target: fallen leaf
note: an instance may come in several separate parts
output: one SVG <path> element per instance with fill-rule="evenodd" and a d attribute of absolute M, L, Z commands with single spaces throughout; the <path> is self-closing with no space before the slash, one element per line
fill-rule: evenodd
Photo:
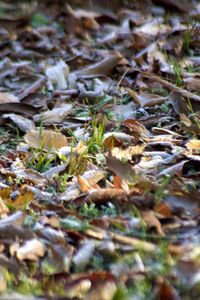
<path fill-rule="evenodd" d="M 28 241 L 23 245 L 16 251 L 16 256 L 20 261 L 25 260 L 37 261 L 39 258 L 44 256 L 46 251 L 44 244 L 37 239 L 32 239 Z"/>
<path fill-rule="evenodd" d="M 92 77 L 105 75 L 109 75 L 122 58 L 122 56 L 118 54 L 114 54 L 116 55 L 111 56 L 84 69 L 74 72 L 74 74 L 79 78 L 84 77 Z"/>
<path fill-rule="evenodd" d="M 154 81 L 159 83 L 164 87 L 168 89 L 173 92 L 181 95 L 187 99 L 187 98 L 195 101 L 200 101 L 200 96 L 196 94 L 190 92 L 185 89 L 184 89 L 173 84 L 165 80 L 160 78 L 160 77 L 152 75 L 153 74 L 143 73 L 144 77 L 148 78 L 149 80 Z"/>
<path fill-rule="evenodd" d="M 36 130 L 31 130 L 26 133 L 24 137 L 25 142 L 31 147 L 37 149 L 43 149 L 43 151 L 49 151 L 53 149 L 59 150 L 60 148 L 68 145 L 67 138 L 62 134 L 61 133 L 50 130 L 42 130 L 41 132 Z"/>
<path fill-rule="evenodd" d="M 6 215 L 9 211 L 8 207 L 6 206 L 2 198 L 0 196 L 0 215 L 3 216 L 1 215 Z"/>
<path fill-rule="evenodd" d="M 57 245 L 57 241 L 52 240 L 52 244 L 49 248 L 47 255 L 43 261 L 42 262 L 42 266 L 41 264 L 43 274 L 47 275 L 52 275 L 62 273 L 68 273 L 70 269 L 71 260 L 72 258 L 72 254 L 70 250 L 70 247 L 64 245 L 58 244 Z"/>
<path fill-rule="evenodd" d="M 133 157 L 139 155 L 141 155 L 146 146 L 145 144 L 141 144 L 141 145 L 132 146 L 125 148 L 127 149 L 123 149 L 116 147 L 112 148 L 111 153 L 112 156 L 117 158 L 117 159 L 121 161 L 125 161 L 132 160 Z"/>
<path fill-rule="evenodd" d="M 86 296 L 88 300 L 112 300 L 114 296 L 116 291 L 117 291 L 117 287 L 115 283 L 116 282 L 110 281 L 106 281 L 103 283 L 99 283 L 95 288 L 88 292 Z"/>
<path fill-rule="evenodd" d="M 126 163 L 121 162 L 121 161 L 116 158 L 110 155 L 106 157 L 106 159 L 107 167 L 116 175 L 120 177 L 129 182 L 133 182 L 133 180 L 135 176 L 136 173 L 135 172 L 133 169 L 131 164 L 126 162 Z"/>
<path fill-rule="evenodd" d="M 155 229 L 157 233 L 158 234 L 162 236 L 164 234 L 162 229 L 161 224 L 157 217 L 156 218 L 155 212 L 151 211 L 145 211 L 141 213 L 142 217 L 146 224 L 148 228 L 155 228 Z"/>
<path fill-rule="evenodd" d="M 29 130 L 33 130 L 35 129 L 35 125 L 33 121 L 26 118 L 18 115 L 16 114 L 4 114 L 2 117 L 2 118 L 9 119 L 15 124 L 16 124 L 18 128 L 24 132 L 31 131 Z"/>
<path fill-rule="evenodd" d="M 10 103 L 15 102 L 13 103 L 19 102 L 19 98 L 13 94 L 9 93 L 0 93 L 0 104 L 6 103 Z"/>
<path fill-rule="evenodd" d="M 79 175 L 77 177 L 77 181 L 79 185 L 81 192 L 85 193 L 91 190 L 92 188 L 92 187 L 87 180 L 88 179 L 85 179 Z"/>
<path fill-rule="evenodd" d="M 145 127 L 140 121 L 133 119 L 128 119 L 124 121 L 123 120 L 123 125 L 129 129 L 131 133 L 139 137 L 149 137 L 150 135 L 149 131 L 145 128 Z"/>
<path fill-rule="evenodd" d="M 0 196 L 3 200 L 6 205 L 17 208 L 22 208 L 29 204 L 33 201 L 34 195 L 31 191 L 27 191 L 25 185 L 24 187 L 22 186 L 19 191 L 17 189 L 16 192 L 14 186 L 13 188 L 11 187 L 0 190 Z"/>
<path fill-rule="evenodd" d="M 159 287 L 159 289 L 156 295 L 156 300 L 181 300 L 181 299 L 177 292 L 169 283 L 164 280 L 163 281 Z"/>
<path fill-rule="evenodd" d="M 154 208 L 154 211 L 159 214 L 164 216 L 165 217 L 171 217 L 172 215 L 172 210 L 168 204 L 166 203 L 160 203 L 159 205 Z"/>
<path fill-rule="evenodd" d="M 60 106 L 62 107 L 57 107 L 50 111 L 46 111 L 42 113 L 35 115 L 33 118 L 35 122 L 42 122 L 43 124 L 54 123 L 59 123 L 63 122 L 65 118 L 72 110 L 72 105 L 70 104 L 64 104 Z"/>
<path fill-rule="evenodd" d="M 190 140 L 190 141 L 186 143 L 186 148 L 191 151 L 193 151 L 199 153 L 200 153 L 200 140 Z"/>
<path fill-rule="evenodd" d="M 129 135 L 122 132 L 109 132 L 105 134 L 104 134 L 102 142 L 105 147 L 111 149 L 114 147 L 118 147 L 124 145 L 126 143 L 130 143 L 132 139 L 133 138 Z"/>

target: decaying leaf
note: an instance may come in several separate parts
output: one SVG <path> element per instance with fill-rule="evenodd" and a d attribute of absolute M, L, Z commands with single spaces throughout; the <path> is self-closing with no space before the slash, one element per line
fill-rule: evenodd
<path fill-rule="evenodd" d="M 6 103 L 19 102 L 19 98 L 16 96 L 10 93 L 0 93 L 0 102 L 1 104 Z"/>
<path fill-rule="evenodd" d="M 62 107 L 54 108 L 53 110 L 49 111 L 45 111 L 44 113 L 40 113 L 40 114 L 34 116 L 34 121 L 37 122 L 43 122 L 44 124 L 53 123 L 59 123 L 63 121 L 66 116 L 70 113 L 72 109 L 72 105 L 70 104 L 64 104 L 60 106 Z"/>
<path fill-rule="evenodd" d="M 33 121 L 26 118 L 18 115 L 16 114 L 5 114 L 4 113 L 3 118 L 8 119 L 10 119 L 13 123 L 17 125 L 18 128 L 24 132 L 30 131 L 31 130 L 35 130 L 35 125 Z"/>
<path fill-rule="evenodd" d="M 115 55 L 109 57 L 84 69 L 77 71 L 74 74 L 78 77 L 92 77 L 97 76 L 108 75 L 112 72 L 113 68 L 117 65 L 122 58 L 123 57 L 119 54 L 115 54 Z"/>
<path fill-rule="evenodd" d="M 148 228 L 155 228 L 156 232 L 160 235 L 163 235 L 163 231 L 161 225 L 161 224 L 153 211 L 144 211 L 143 213 L 142 211 L 142 216 L 145 222 L 146 223 Z"/>
<path fill-rule="evenodd" d="M 20 1 L 0 1 L 0 254 L 0 290 L 2 299 L 50 299 L 116 300 L 122 299 L 131 300 L 154 299 L 159 300 L 200 299 L 200 245 L 200 201 L 200 120 L 200 72 L 200 37 L 199 32 L 200 6 L 197 0 L 156 0 L 134 1 L 116 0 Z"/>
<path fill-rule="evenodd" d="M 75 297 L 79 297 L 80 298 L 85 297 L 85 296 L 90 289 L 91 287 L 91 281 L 88 279 L 83 279 L 79 281 L 78 282 L 73 284 L 72 286 L 68 288 L 66 292 L 66 296 L 70 298 L 70 299 Z"/>
<path fill-rule="evenodd" d="M 36 130 L 30 130 L 32 131 L 28 131 L 24 137 L 25 142 L 31 147 L 37 149 L 41 149 L 45 151 L 51 151 L 52 149 L 56 149 L 56 150 L 60 149 L 60 148 L 68 145 L 67 138 L 62 134 L 61 133 L 50 130 L 42 130 L 41 132 Z"/>
<path fill-rule="evenodd" d="M 103 283 L 101 283 L 97 285 L 97 287 L 88 292 L 87 297 L 88 300 L 112 300 L 115 293 L 117 289 L 115 282 L 111 281 L 106 281 Z"/>
<path fill-rule="evenodd" d="M 106 133 L 103 138 L 103 143 L 106 148 L 112 149 L 113 147 L 117 147 L 121 146 L 125 143 L 130 143 L 132 138 L 131 137 L 130 135 L 124 133 L 116 132 L 108 132 L 110 133 Z"/>
<path fill-rule="evenodd" d="M 156 300 L 181 300 L 181 299 L 176 290 L 167 282 L 165 282 L 164 279 L 160 286 L 156 296 Z"/>
<path fill-rule="evenodd" d="M 7 188 L 0 190 L 0 196 L 3 200 L 6 205 L 13 207 L 18 208 L 18 209 L 24 207 L 32 202 L 34 197 L 33 193 L 31 191 L 27 191 L 26 189 L 27 188 L 22 186 L 20 190 L 15 190 L 15 188 L 13 187 Z"/>
<path fill-rule="evenodd" d="M 147 73 L 144 73 L 144 77 L 146 77 L 151 80 L 159 83 L 164 87 L 175 93 L 179 94 L 186 98 L 196 101 L 200 101 L 200 96 L 199 96 L 196 94 L 190 92 L 185 89 L 181 88 L 182 87 L 177 87 L 177 86 L 167 81 L 160 78 L 161 77 L 151 75 Z"/>

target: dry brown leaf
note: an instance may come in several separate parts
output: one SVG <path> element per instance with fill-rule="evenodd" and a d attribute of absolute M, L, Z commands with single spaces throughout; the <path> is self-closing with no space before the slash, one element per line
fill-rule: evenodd
<path fill-rule="evenodd" d="M 45 124 L 50 123 L 59 123 L 63 122 L 63 121 L 68 114 L 72 111 L 72 105 L 70 104 L 64 104 L 60 107 L 57 107 L 50 111 L 46 111 L 40 114 L 35 115 L 34 117 L 34 121 L 37 122 L 41 122 Z"/>
<path fill-rule="evenodd" d="M 191 121 L 186 115 L 181 113 L 180 116 L 180 120 L 185 126 L 190 127 L 192 126 L 192 122 Z"/>
<path fill-rule="evenodd" d="M 158 300 L 181 300 L 181 299 L 177 292 L 168 282 L 163 279 L 161 284 L 160 285 L 155 299 Z"/>
<path fill-rule="evenodd" d="M 124 145 L 126 143 L 130 143 L 132 139 L 133 138 L 129 135 L 122 132 L 109 132 L 105 134 L 104 134 L 102 143 L 106 148 L 111 149 L 114 147 L 118 147 Z"/>
<path fill-rule="evenodd" d="M 137 103 L 142 107 L 148 107 L 152 106 L 159 105 L 167 101 L 168 97 L 165 97 L 152 94 L 148 93 L 140 92 L 142 93 L 138 94 L 134 91 L 130 89 L 128 89 L 129 96 L 130 95 L 133 99 L 136 103 Z"/>
<path fill-rule="evenodd" d="M 96 76 L 109 75 L 122 58 L 123 57 L 119 54 L 115 54 L 115 55 L 108 57 L 101 61 L 89 66 L 84 69 L 74 72 L 74 74 L 78 77 L 91 77 Z"/>
<path fill-rule="evenodd" d="M 62 134 L 61 133 L 50 130 L 42 130 L 41 132 L 36 130 L 32 130 L 28 132 L 27 132 L 24 137 L 25 142 L 31 147 L 37 149 L 42 149 L 45 151 L 49 151 L 53 149 L 57 149 L 56 150 L 60 149 L 60 148 L 68 145 L 67 138 Z"/>
<path fill-rule="evenodd" d="M 174 11 L 178 11 L 177 10 L 183 13 L 187 13 L 190 9 L 192 7 L 192 3 L 191 3 L 186 0 L 175 0 L 177 1 L 171 0 L 153 0 L 154 3 L 165 6 L 166 8 L 171 9 Z M 167 298 L 166 300 L 168 300 Z"/>
<path fill-rule="evenodd" d="M 126 197 L 128 194 L 129 193 L 123 190 L 124 189 L 120 189 L 104 188 L 106 189 L 93 190 L 89 193 L 86 199 L 86 201 L 95 203 L 100 204 L 106 203 L 108 202 L 112 202 L 116 203 L 125 202 L 127 201 Z"/>
<path fill-rule="evenodd" d="M 93 187 L 89 184 L 88 180 L 83 178 L 82 176 L 78 175 L 77 177 L 77 181 L 79 185 L 81 192 L 85 193 L 90 191 L 92 188 Z"/>
<path fill-rule="evenodd" d="M 116 158 L 110 155 L 106 157 L 106 159 L 107 167 L 116 175 L 129 182 L 132 182 L 135 175 L 136 174 L 132 167 L 132 165 L 128 162 L 124 163 L 119 160 Z"/>
<path fill-rule="evenodd" d="M 111 232 L 110 233 L 111 238 L 112 236 L 113 241 L 117 241 L 116 242 L 128 245 L 132 245 L 134 247 L 139 250 L 142 250 L 147 252 L 151 252 L 155 251 L 156 247 L 154 244 L 149 242 L 137 239 L 138 238 L 130 237 L 126 236 Z"/>
<path fill-rule="evenodd" d="M 94 254 L 95 248 L 95 242 L 91 240 L 86 240 L 82 245 L 73 258 L 73 262 L 76 268 L 80 273 L 80 271 L 84 271 L 85 267 L 88 265 Z"/>
<path fill-rule="evenodd" d="M 145 77 L 152 81 L 158 82 L 159 83 L 166 88 L 172 92 L 180 94 L 187 99 L 190 99 L 196 101 L 200 101 L 200 96 L 196 94 L 190 92 L 185 89 L 184 89 L 173 84 L 157 76 L 151 75 L 153 74 L 145 73 L 145 72 L 143 73 L 144 77 Z"/>
<path fill-rule="evenodd" d="M 6 103 L 19 102 L 19 98 L 13 94 L 9 93 L 0 93 L 0 104 Z"/>
<path fill-rule="evenodd" d="M 160 18 L 152 18 L 146 22 L 142 25 L 136 28 L 138 29 L 134 30 L 137 32 L 141 32 L 149 35 L 152 36 L 156 37 L 161 31 L 163 34 L 169 32 L 171 29 L 169 25 L 165 24 L 164 25 L 164 20 L 161 16 Z"/>
<path fill-rule="evenodd" d="M 117 290 L 117 286 L 116 286 L 115 282 L 111 281 L 104 281 L 106 282 L 97 284 L 97 286 L 89 291 L 86 296 L 87 300 L 112 300 Z"/>
<path fill-rule="evenodd" d="M 82 176 L 83 179 L 86 179 L 89 184 L 89 186 L 96 187 L 96 185 L 99 181 L 103 179 L 105 175 L 103 171 L 97 169 L 95 170 L 90 170 L 85 172 Z M 77 181 L 75 181 L 67 188 L 65 192 L 63 192 L 60 196 L 60 200 L 66 201 L 70 201 L 75 199 L 81 194 L 80 189 Z"/>
<path fill-rule="evenodd" d="M 177 173 L 181 173 L 184 165 L 187 161 L 188 160 L 184 160 L 176 164 L 165 169 L 158 174 L 158 176 L 159 178 L 163 176 L 168 175 L 172 176 L 176 174 Z"/>
<path fill-rule="evenodd" d="M 172 210 L 169 205 L 168 205 L 165 203 L 160 203 L 159 205 L 155 207 L 154 211 L 157 213 L 159 213 L 159 214 L 164 216 L 165 217 L 171 217 L 172 215 Z"/>
<path fill-rule="evenodd" d="M 131 133 L 139 137 L 143 137 L 143 138 L 151 136 L 150 135 L 150 133 L 145 127 L 142 123 L 137 120 L 133 119 L 128 119 L 124 121 L 123 120 L 123 125 L 129 129 Z"/>
<path fill-rule="evenodd" d="M 65 296 L 69 297 L 71 299 L 78 297 L 79 298 L 85 298 L 85 294 L 90 290 L 91 286 L 91 281 L 87 279 L 83 279 L 81 280 L 80 280 L 74 284 L 70 285 L 67 289 L 65 293 Z"/>
<path fill-rule="evenodd" d="M 151 211 L 146 211 L 141 213 L 142 217 L 144 220 L 148 228 L 155 228 L 155 229 L 157 233 L 157 234 L 162 235 L 164 234 L 162 229 L 161 224 L 157 217 L 156 218 L 155 212 Z"/>
<path fill-rule="evenodd" d="M 125 180 L 120 178 L 119 176 L 113 176 L 114 182 L 114 188 L 117 189 L 122 189 L 128 192 L 129 191 L 129 187 Z"/>
<path fill-rule="evenodd" d="M 187 87 L 189 89 L 193 91 L 195 91 L 199 93 L 200 91 L 200 78 L 188 77 L 183 80 Z"/>
<path fill-rule="evenodd" d="M 22 103 L 15 102 L 11 103 L 13 102 L 9 103 L 0 103 L 0 112 L 3 113 L 14 113 L 18 114 L 20 113 L 29 116 L 34 114 L 41 110 L 41 108 L 39 107 L 34 107 L 34 106 Z"/>
<path fill-rule="evenodd" d="M 82 24 L 85 29 L 99 30 L 101 28 L 95 19 L 95 18 L 99 16 L 99 14 L 95 12 L 88 10 L 78 9 L 73 11 L 75 17 L 76 17 L 80 20 Z"/>
<path fill-rule="evenodd" d="M 18 178 L 29 182 L 35 184 L 45 184 L 46 182 L 45 178 L 38 172 L 32 169 L 26 169 L 16 168 L 14 169 L 13 170 L 13 175 L 14 175 Z"/>
<path fill-rule="evenodd" d="M 35 128 L 35 125 L 33 121 L 28 119 L 29 118 L 26 118 L 22 116 L 20 116 L 16 114 L 12 113 L 13 114 L 4 114 L 2 117 L 6 119 L 10 119 L 21 131 L 26 132 L 32 130 L 36 129 Z"/>

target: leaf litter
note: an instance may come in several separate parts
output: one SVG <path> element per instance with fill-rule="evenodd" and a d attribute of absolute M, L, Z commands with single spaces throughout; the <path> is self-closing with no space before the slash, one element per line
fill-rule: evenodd
<path fill-rule="evenodd" d="M 0 223 L 0 299 L 61 299 L 136 300 L 200 299 L 199 257 L 200 185 L 200 156 L 199 32 L 199 1 L 97 1 L 24 1 L 0 1 L 1 40 L 0 45 Z"/>

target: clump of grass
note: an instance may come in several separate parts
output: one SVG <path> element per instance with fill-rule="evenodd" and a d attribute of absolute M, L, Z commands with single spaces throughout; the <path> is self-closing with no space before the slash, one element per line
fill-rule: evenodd
<path fill-rule="evenodd" d="M 183 38 L 183 49 L 186 54 L 189 55 L 190 45 L 191 32 L 189 29 L 185 31 Z"/>
<path fill-rule="evenodd" d="M 165 175 L 160 181 L 160 185 L 158 189 L 156 190 L 155 194 L 156 204 L 159 205 L 160 203 L 160 202 L 164 196 L 165 194 L 165 189 L 166 187 L 170 182 L 172 178 L 173 177 L 169 175 Z"/>
<path fill-rule="evenodd" d="M 51 166 L 51 163 L 56 159 L 54 155 L 52 154 L 51 153 L 51 149 L 50 149 L 46 152 L 44 152 L 44 144 L 42 144 L 40 148 L 35 150 L 32 150 L 32 154 L 26 165 L 27 168 L 30 168 L 35 170 L 39 172 L 44 172 L 48 170 Z"/>
<path fill-rule="evenodd" d="M 92 218 L 98 217 L 100 214 L 99 210 L 95 205 L 94 203 L 88 204 L 89 203 L 84 203 L 81 207 L 79 213 L 85 217 Z"/>
<path fill-rule="evenodd" d="M 91 136 L 87 143 L 88 150 L 88 154 L 89 153 L 93 154 L 101 152 L 103 148 L 103 144 L 102 144 L 104 132 L 105 130 L 105 126 L 104 122 L 100 124 L 98 124 L 96 119 L 95 118 L 92 122 L 92 131 Z"/>
<path fill-rule="evenodd" d="M 152 93 L 158 95 L 165 97 L 167 97 L 169 94 L 169 92 L 165 89 L 160 86 L 154 86 L 152 89 Z"/>
<path fill-rule="evenodd" d="M 193 117 L 194 121 L 195 122 L 197 127 L 200 129 L 200 123 L 199 119 L 195 113 L 191 102 L 190 99 L 187 99 L 187 104 L 188 108 L 190 111 Z"/>
<path fill-rule="evenodd" d="M 37 12 L 38 13 L 34 13 L 31 19 L 31 23 L 32 27 L 36 28 L 42 26 L 47 25 L 51 22 L 50 21 L 44 14 Z"/>
<path fill-rule="evenodd" d="M 182 77 L 182 70 L 175 57 L 170 57 L 170 61 L 172 65 L 173 71 L 175 75 L 176 78 L 175 83 L 177 86 L 181 86 L 183 82 Z"/>

